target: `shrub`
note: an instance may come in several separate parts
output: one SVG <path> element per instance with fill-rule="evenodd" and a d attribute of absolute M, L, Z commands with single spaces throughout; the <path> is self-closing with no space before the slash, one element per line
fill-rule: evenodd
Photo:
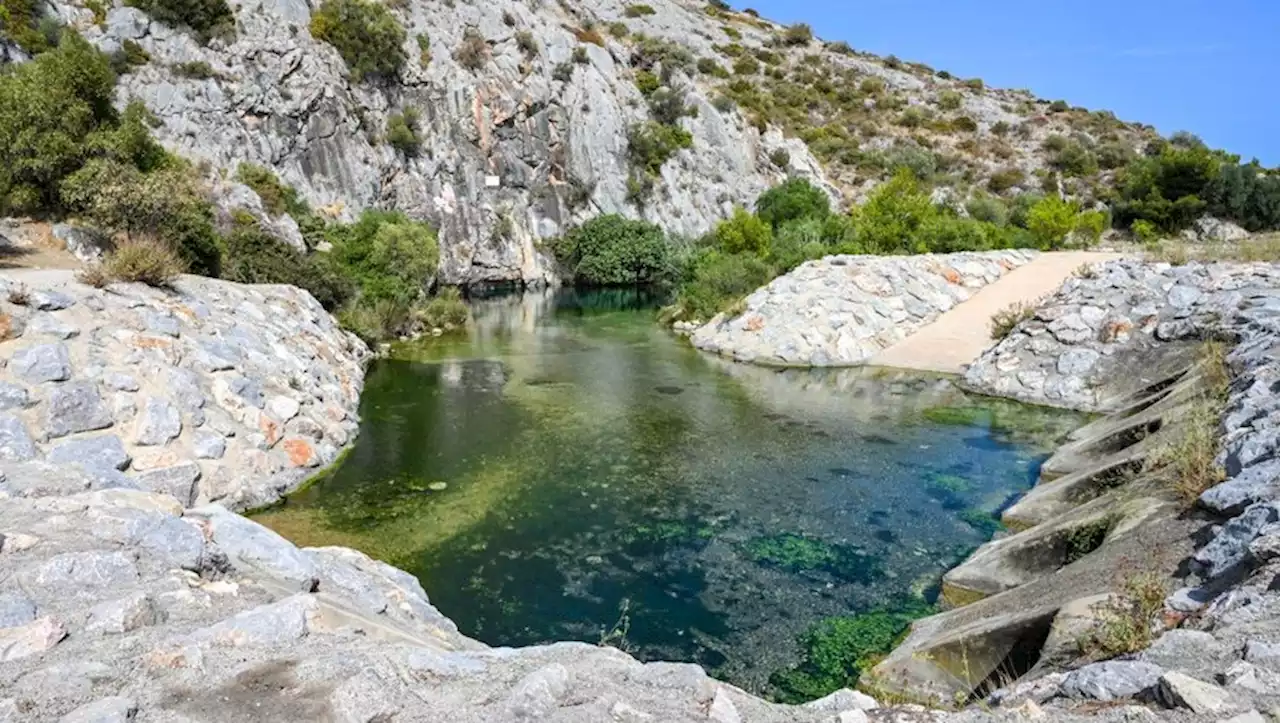
<path fill-rule="evenodd" d="M 592 27 L 574 28 L 573 33 L 578 40 L 583 43 L 589 43 L 601 47 L 605 47 L 605 39 L 595 27 L 591 26 Z M 585 62 L 585 55 L 584 60 L 576 62 Z"/>
<path fill-rule="evenodd" d="M 626 38 L 629 34 L 629 28 L 624 22 L 618 21 L 609 23 L 608 28 L 609 34 L 614 37 L 620 39 Z"/>
<path fill-rule="evenodd" d="M 8 40 L 30 55 L 36 55 L 56 46 L 57 42 L 41 29 L 43 4 L 35 0 L 0 0 L 0 41 Z"/>
<path fill-rule="evenodd" d="M 420 115 L 416 108 L 409 107 L 398 113 L 388 116 L 386 136 L 387 143 L 408 158 L 414 158 L 419 154 L 422 142 L 418 135 L 418 126 Z"/>
<path fill-rule="evenodd" d="M 1007 223 L 1009 214 L 1007 206 L 999 199 L 988 195 L 983 194 L 972 197 L 966 204 L 965 208 L 970 217 L 976 220 L 1002 226 Z"/>
<path fill-rule="evenodd" d="M 172 64 L 169 69 L 176 75 L 187 78 L 201 80 L 219 77 L 219 75 L 210 64 L 204 61 L 189 61 Z"/>
<path fill-rule="evenodd" d="M 897 70 L 903 68 L 903 62 L 895 55 L 891 54 L 884 59 L 884 65 L 891 69 Z"/>
<path fill-rule="evenodd" d="M 447 331 L 464 328 L 470 318 L 470 312 L 457 287 L 444 287 L 424 305 L 416 309 L 413 314 L 414 321 L 429 329 L 440 329 Z"/>
<path fill-rule="evenodd" d="M 337 316 L 341 325 L 368 343 L 373 344 L 393 337 L 408 326 L 411 321 L 412 306 L 390 299 L 360 297 L 342 309 Z"/>
<path fill-rule="evenodd" d="M 0 214 L 55 210 L 59 207 L 58 182 L 78 168 L 90 156 L 90 147 L 100 143 L 117 128 L 118 120 L 111 103 L 114 95 L 114 78 L 106 57 L 74 33 L 66 33 L 57 49 L 39 55 L 31 62 L 20 64 L 0 75 L 0 159 Z M 151 145 L 155 151 L 139 161 L 152 162 L 159 153 L 158 146 Z M 139 122 L 134 130 L 146 134 L 145 126 Z"/>
<path fill-rule="evenodd" d="M 653 121 L 648 121 L 631 126 L 628 133 L 628 156 L 632 166 L 656 176 L 665 162 L 681 149 L 692 147 L 693 136 L 682 128 Z"/>
<path fill-rule="evenodd" d="M 742 55 L 736 59 L 733 65 L 733 70 L 735 74 L 742 75 L 754 75 L 758 73 L 760 68 L 760 63 L 754 56 L 746 55 Z"/>
<path fill-rule="evenodd" d="M 1043 198 L 1030 209 L 1027 218 L 1027 228 L 1040 249 L 1050 249 L 1059 247 L 1077 228 L 1080 215 L 1079 203 L 1065 201 L 1055 195 L 1048 195 Z"/>
<path fill-rule="evenodd" d="M 837 41 L 826 44 L 827 49 L 834 53 L 842 55 L 853 55 L 854 51 L 850 44 L 844 41 Z"/>
<path fill-rule="evenodd" d="M 990 335 L 992 339 L 997 341 L 1005 339 L 1019 324 L 1033 317 L 1037 310 L 1038 302 L 1031 303 L 1017 302 L 1003 309 L 992 316 L 990 323 Z"/>
<path fill-rule="evenodd" d="M 634 4 L 626 6 L 624 13 L 628 18 L 639 18 L 655 14 L 656 12 L 652 6 L 645 4 Z"/>
<path fill-rule="evenodd" d="M 776 270 L 759 257 L 748 254 L 726 254 L 716 250 L 707 250 L 695 259 L 677 296 L 678 317 L 688 320 L 708 320 L 774 277 Z"/>
<path fill-rule="evenodd" d="M 953 90 L 944 90 L 939 95 L 938 101 L 939 107 L 945 110 L 954 110 L 959 109 L 962 104 L 962 96 L 957 92 Z"/>
<path fill-rule="evenodd" d="M 1099 166 L 1104 169 L 1112 169 L 1124 167 L 1136 158 L 1136 153 L 1130 145 L 1119 141 L 1102 144 L 1097 151 L 1097 158 Z"/>
<path fill-rule="evenodd" d="M 917 106 L 911 106 L 904 110 L 897 120 L 897 124 L 906 128 L 918 128 L 922 126 L 926 119 L 925 111 Z"/>
<path fill-rule="evenodd" d="M 1095 624 L 1080 640 L 1081 652 L 1091 659 L 1105 659 L 1141 651 L 1150 645 L 1155 627 L 1159 622 L 1168 588 L 1164 580 L 1155 572 L 1144 572 L 1135 575 L 1127 576 L 1121 584 L 1117 594 L 1095 608 Z"/>
<path fill-rule="evenodd" d="M 518 49 L 528 58 L 533 58 L 538 55 L 539 49 L 537 42 L 534 37 L 532 32 L 525 30 L 515 33 L 515 38 Z"/>
<path fill-rule="evenodd" d="M 420 33 L 415 36 L 415 40 L 419 50 L 419 67 L 425 69 L 429 67 L 431 59 L 430 39 L 428 35 Z"/>
<path fill-rule="evenodd" d="M 296 189 L 281 182 L 277 176 L 270 169 L 251 163 L 243 162 L 238 166 L 235 179 L 251 188 L 261 199 L 264 209 L 272 216 L 279 216 L 286 213 L 294 215 L 297 222 L 299 216 L 306 216 L 311 214 L 310 208 L 299 196 Z"/>
<path fill-rule="evenodd" d="M 814 186 L 805 178 L 795 177 L 764 192 L 757 200 L 755 206 L 756 212 L 760 219 L 775 229 L 789 221 L 809 218 L 823 220 L 830 212 L 828 197 L 822 190 Z"/>
<path fill-rule="evenodd" d="M 1280 228 L 1280 176 L 1265 172 L 1257 163 L 1243 164 L 1224 164 L 1215 178 L 1208 183 L 1202 193 L 1207 205 L 1208 212 L 1221 218 L 1231 219 L 1250 231 L 1259 231 Z"/>
<path fill-rule="evenodd" d="M 121 43 L 121 48 L 110 56 L 110 61 L 113 71 L 119 75 L 127 74 L 135 67 L 147 64 L 151 59 L 150 54 L 136 41 L 126 39 Z"/>
<path fill-rule="evenodd" d="M 224 38 L 234 35 L 235 27 L 235 18 L 230 8 L 224 0 L 128 0 L 127 4 L 142 10 L 155 19 L 167 25 L 190 28 L 203 43 L 217 37 Z"/>
<path fill-rule="evenodd" d="M 960 132 L 972 133 L 977 131 L 979 127 L 977 123 L 970 116 L 959 116 L 951 120 L 950 124 L 953 129 Z"/>
<path fill-rule="evenodd" d="M 691 114 L 690 109 L 685 103 L 685 92 L 683 88 L 662 88 L 654 91 L 648 97 L 648 103 L 651 117 L 658 123 L 670 126 L 676 126 L 683 117 Z"/>
<path fill-rule="evenodd" d="M 872 96 L 877 96 L 884 92 L 886 88 L 886 84 L 883 79 L 876 77 L 867 77 L 861 81 L 859 88 L 862 93 Z"/>
<path fill-rule="evenodd" d="M 355 282 L 362 299 L 385 299 L 408 305 L 416 300 L 435 273 L 439 255 L 435 233 L 427 224 L 411 220 L 399 211 L 366 210 L 355 224 L 332 228 L 328 236 L 333 245 L 331 257 Z"/>
<path fill-rule="evenodd" d="M 974 78 L 963 81 L 964 86 L 970 89 L 981 93 L 985 88 L 984 81 L 979 78 Z"/>
<path fill-rule="evenodd" d="M 791 158 L 789 153 L 786 149 L 778 148 L 769 153 L 769 158 L 771 163 L 776 167 L 784 170 L 788 168 L 790 163 Z"/>
<path fill-rule="evenodd" d="M 703 74 L 721 78 L 728 77 L 729 74 L 720 63 L 710 58 L 700 58 L 697 62 L 696 67 L 699 72 Z"/>
<path fill-rule="evenodd" d="M 792 46 L 806 45 L 813 40 L 813 33 L 810 26 L 804 23 L 800 23 L 788 27 L 783 33 L 782 40 L 785 45 Z"/>
<path fill-rule="evenodd" d="M 574 69 L 574 63 L 567 61 L 557 64 L 552 71 L 552 76 L 554 80 L 565 82 L 572 80 Z"/>
<path fill-rule="evenodd" d="M 238 283 L 289 284 L 306 290 L 327 309 L 332 311 L 344 304 L 353 293 L 351 281 L 340 275 L 327 258 L 308 256 L 260 229 L 251 219 L 240 219 L 224 238 L 225 253 L 222 263 L 222 277 Z"/>
<path fill-rule="evenodd" d="M 999 121 L 991 126 L 991 132 L 996 135 L 1002 137 L 1008 135 L 1013 130 L 1011 125 L 1005 121 Z"/>
<path fill-rule="evenodd" d="M 644 221 L 630 220 L 613 213 L 593 218 L 551 244 L 558 260 L 578 282 L 595 285 L 620 285 L 664 282 L 673 278 L 674 270 L 671 248 L 664 233 L 658 226 Z"/>
<path fill-rule="evenodd" d="M 721 220 L 717 225 L 713 233 L 716 243 L 721 250 L 730 254 L 747 253 L 762 257 L 768 254 L 772 240 L 772 228 L 764 220 L 740 207 L 736 207 L 730 218 Z"/>
<path fill-rule="evenodd" d="M 125 240 L 117 244 L 114 250 L 105 257 L 102 268 L 103 275 L 113 280 L 129 282 L 139 282 L 158 287 L 168 287 L 187 269 L 181 258 L 168 244 L 147 236 L 141 236 Z"/>
<path fill-rule="evenodd" d="M 1021 169 L 1014 167 L 1010 167 L 994 172 L 987 182 L 987 187 L 991 192 L 999 194 L 1011 188 L 1021 185 L 1025 182 L 1025 174 Z"/>
<path fill-rule="evenodd" d="M 646 98 L 661 87 L 661 82 L 655 74 L 647 70 L 637 70 L 635 76 L 635 84 L 640 93 L 646 97 Z"/>
<path fill-rule="evenodd" d="M 484 67 L 487 61 L 489 53 L 489 46 L 481 34 L 476 29 L 468 27 L 464 32 L 463 39 L 459 46 L 454 53 L 454 58 L 464 68 L 475 71 Z"/>
<path fill-rule="evenodd" d="M 405 29 L 385 5 L 369 0 L 324 0 L 312 15 L 310 30 L 313 37 L 329 44 L 337 50 L 354 78 L 358 81 L 368 76 L 395 77 L 407 59 L 403 47 L 406 37 Z"/>
<path fill-rule="evenodd" d="M 1069 141 L 1050 158 L 1050 165 L 1069 177 L 1079 177 L 1091 175 L 1097 172 L 1099 165 L 1095 156 L 1079 142 Z"/>
<path fill-rule="evenodd" d="M 133 166 L 113 160 L 95 159 L 65 179 L 60 186 L 62 199 L 66 207 L 83 215 L 96 227 L 110 233 L 123 233 L 127 238 L 150 237 L 178 254 L 190 272 L 217 277 L 221 258 L 217 234 L 213 224 L 213 208 L 203 189 L 189 169 L 179 162 L 145 174 Z"/>
<path fill-rule="evenodd" d="M 1137 159 L 1122 171 L 1119 180 L 1118 199 L 1114 206 L 1115 218 L 1122 226 L 1130 226 L 1135 220 L 1147 220 L 1163 232 L 1174 233 L 1190 226 L 1203 212 L 1207 205 L 1201 197 L 1220 174 L 1222 165 L 1218 157 L 1203 147 L 1184 148 L 1165 143 L 1156 155 Z"/>

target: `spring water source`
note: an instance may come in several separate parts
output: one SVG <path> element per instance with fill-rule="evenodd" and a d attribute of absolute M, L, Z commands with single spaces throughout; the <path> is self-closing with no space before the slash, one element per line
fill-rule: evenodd
<path fill-rule="evenodd" d="M 740 365 L 699 353 L 655 323 L 653 305 L 637 292 L 556 292 L 495 297 L 473 302 L 474 327 L 467 336 L 403 344 L 368 370 L 360 434 L 351 452 L 312 484 L 256 518 L 300 545 L 347 545 L 417 574 L 435 605 L 467 634 L 492 645 L 514 646 L 569 639 L 617 644 L 638 657 L 693 662 L 743 688 L 785 699 L 807 694 L 777 677 L 806 659 L 823 624 L 869 612 L 923 613 L 933 601 L 940 575 L 998 530 L 994 514 L 1035 482 L 1039 463 L 1064 434 L 1082 422 L 1080 416 L 964 394 L 945 378 L 878 370 L 773 370 Z"/>

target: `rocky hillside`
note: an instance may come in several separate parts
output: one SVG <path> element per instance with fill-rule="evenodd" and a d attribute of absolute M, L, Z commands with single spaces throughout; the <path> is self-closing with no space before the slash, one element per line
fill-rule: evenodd
<path fill-rule="evenodd" d="M 610 211 L 657 221 L 671 232 L 696 235 L 788 174 L 810 177 L 846 204 L 858 199 L 891 169 L 905 164 L 966 195 L 978 187 L 1005 194 L 1066 180 L 1067 189 L 1085 198 L 1154 133 L 1149 129 L 1013 91 L 997 90 L 929 68 L 856 52 L 843 43 L 822 43 L 804 25 L 788 28 L 714 3 L 662 0 L 630 5 L 619 2 L 386 2 L 401 27 L 400 52 L 407 60 L 392 72 L 369 74 L 353 70 L 334 46 L 313 37 L 310 27 L 318 7 L 301 0 L 230 0 L 235 32 L 197 33 L 145 2 L 152 12 L 99 0 L 51 0 L 49 13 L 105 51 L 125 53 L 131 61 L 117 88 L 117 105 L 140 98 L 159 121 L 154 133 L 169 149 L 206 164 L 209 177 L 228 177 L 246 160 L 272 169 L 323 214 L 348 220 L 365 207 L 395 208 L 439 226 L 442 252 L 440 279 L 448 283 L 551 280 L 551 264 L 538 243 L 589 217 Z M 656 156 L 642 147 L 652 126 L 689 134 Z M 23 58 L 19 45 L 0 40 L 0 57 Z M 248 189 L 230 184 L 243 205 Z M 298 241 L 285 221 L 282 235 Z"/>

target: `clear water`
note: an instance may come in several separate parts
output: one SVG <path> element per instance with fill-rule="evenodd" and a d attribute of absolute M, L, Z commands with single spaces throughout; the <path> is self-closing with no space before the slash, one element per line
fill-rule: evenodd
<path fill-rule="evenodd" d="M 475 303 L 476 329 L 466 338 L 405 345 L 369 369 L 359 438 L 349 456 L 315 483 L 257 518 L 301 545 L 342 544 L 360 549 L 417 574 L 434 602 L 464 633 L 494 645 L 519 645 L 565 639 L 619 643 L 639 658 L 696 661 L 714 674 L 757 692 L 769 692 L 769 674 L 801 661 L 800 635 L 821 619 L 927 601 L 942 573 L 992 534 L 992 514 L 1034 483 L 1039 462 L 1079 417 L 966 395 L 946 379 L 879 370 L 781 371 L 737 365 L 699 353 L 655 324 L 652 306 L 634 292 L 561 293 L 493 298 Z"/>

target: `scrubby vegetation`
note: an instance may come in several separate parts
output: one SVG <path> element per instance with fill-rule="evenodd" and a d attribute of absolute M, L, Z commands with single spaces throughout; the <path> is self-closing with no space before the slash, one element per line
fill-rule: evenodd
<path fill-rule="evenodd" d="M 396 77 L 407 58 L 403 46 L 407 36 L 405 29 L 386 5 L 368 0 L 324 0 L 312 16 L 310 30 L 312 36 L 333 46 L 340 54 L 354 78 L 360 80 L 369 77 Z"/>
<path fill-rule="evenodd" d="M 676 270 L 673 250 L 661 228 L 648 222 L 626 219 L 614 213 L 594 218 L 549 244 L 570 278 L 579 283 L 590 285 L 618 285 L 664 283 L 673 279 Z"/>
<path fill-rule="evenodd" d="M 90 273 L 100 273 L 102 278 L 115 281 L 139 282 L 158 287 L 169 287 L 176 278 L 187 270 L 185 263 L 173 251 L 169 245 L 153 238 L 143 236 L 122 241 L 101 263 L 100 269 Z"/>
<path fill-rule="evenodd" d="M 1086 658 L 1100 660 L 1137 652 L 1149 647 L 1168 592 L 1167 583 L 1156 574 L 1148 571 L 1127 576 L 1120 582 L 1118 592 L 1095 609 L 1096 624 L 1077 641 L 1081 654 Z"/>
<path fill-rule="evenodd" d="M 998 312 L 992 316 L 990 323 L 990 335 L 993 340 L 1003 340 L 1021 323 L 1035 316 L 1039 303 L 1016 303 Z"/>
<path fill-rule="evenodd" d="M 235 17 L 225 0 L 128 0 L 127 4 L 142 10 L 155 19 L 168 25 L 189 28 L 203 43 L 217 37 L 224 38 L 233 36 L 235 29 Z"/>
<path fill-rule="evenodd" d="M 388 117 L 386 137 L 387 143 L 407 158 L 413 158 L 418 156 L 421 149 L 422 141 L 418 134 L 419 113 L 416 108 L 408 107 L 401 112 L 392 114 Z"/>

